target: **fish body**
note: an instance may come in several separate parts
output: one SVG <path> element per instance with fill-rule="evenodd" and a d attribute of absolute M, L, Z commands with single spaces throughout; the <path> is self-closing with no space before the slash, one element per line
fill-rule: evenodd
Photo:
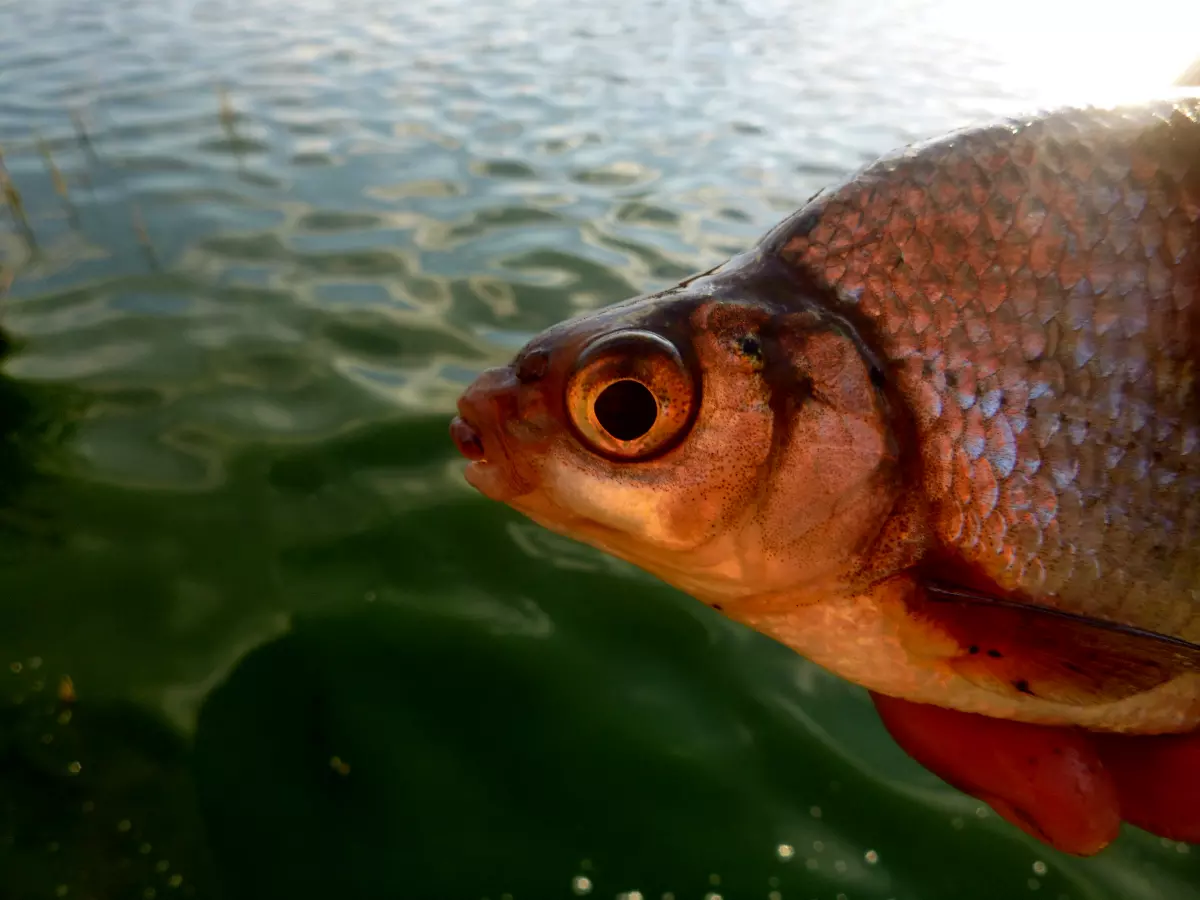
<path fill-rule="evenodd" d="M 1200 725 L 1200 159 L 1200 92 L 1181 90 L 1155 100 L 1119 106 L 1064 107 L 968 128 L 889 154 L 815 197 L 745 253 L 667 290 L 578 316 L 540 333 L 505 367 L 487 371 L 464 394 L 452 429 L 473 486 L 549 528 L 625 558 L 847 679 L 884 695 L 1012 720 L 1141 733 L 1189 731 Z"/>

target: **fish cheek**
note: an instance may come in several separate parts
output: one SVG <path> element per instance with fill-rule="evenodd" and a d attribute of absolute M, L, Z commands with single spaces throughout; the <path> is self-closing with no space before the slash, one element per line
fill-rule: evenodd
<path fill-rule="evenodd" d="M 590 454 L 578 448 L 560 445 L 545 455 L 542 466 L 542 488 L 546 499 L 561 511 L 560 516 L 574 520 L 582 520 L 600 526 L 606 531 L 603 549 L 628 558 L 632 555 L 641 558 L 648 550 L 677 550 L 689 545 L 689 536 L 678 529 L 674 512 L 675 492 L 661 462 L 616 463 Z"/>
<path fill-rule="evenodd" d="M 680 448 L 677 461 L 679 475 L 674 480 L 678 501 L 676 509 L 680 529 L 688 522 L 704 522 L 709 540 L 736 528 L 762 502 L 776 425 L 768 388 L 762 375 L 760 361 L 743 350 L 749 340 L 755 340 L 757 323 L 752 318 L 730 317 L 726 310 L 725 322 L 713 314 L 706 329 L 698 333 L 694 346 L 702 373 L 701 407 L 691 434 Z"/>
<path fill-rule="evenodd" d="M 729 552 L 727 545 L 713 543 L 728 535 L 760 499 L 764 470 L 771 449 L 773 421 L 763 380 L 756 368 L 730 350 L 729 334 L 710 330 L 697 337 L 695 348 L 703 375 L 697 419 L 685 441 L 662 461 L 662 471 L 657 477 L 669 493 L 669 519 L 680 542 L 699 552 L 690 562 L 699 568 L 708 568 L 713 562 L 703 551 L 722 556 Z"/>
<path fill-rule="evenodd" d="M 776 440 L 770 485 L 761 513 L 765 534 L 771 535 L 770 553 L 794 566 L 807 566 L 811 578 L 818 570 L 854 568 L 867 555 L 869 542 L 879 533 L 896 501 L 901 487 L 893 440 L 879 395 L 872 382 L 871 368 L 850 339 L 834 330 L 782 330 L 779 347 L 797 368 L 792 378 L 806 385 L 808 395 L 784 407 L 784 430 Z"/>

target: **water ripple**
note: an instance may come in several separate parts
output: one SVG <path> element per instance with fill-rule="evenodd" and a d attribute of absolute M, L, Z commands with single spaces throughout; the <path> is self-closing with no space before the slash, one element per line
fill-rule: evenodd
<path fill-rule="evenodd" d="M 99 695 L 177 698 L 228 670 L 231 649 L 278 631 L 281 613 L 334 608 L 392 578 L 397 598 L 429 581 L 463 620 L 479 620 L 493 642 L 535 636 L 623 684 L 622 729 L 710 786 L 737 777 L 753 820 L 766 808 L 795 855 L 785 865 L 767 840 L 753 866 L 789 866 L 785 896 L 948 896 L 913 863 L 875 835 L 873 808 L 902 801 L 927 843 L 978 853 L 1015 878 L 1005 897 L 1027 890 L 1029 847 L 973 813 L 973 804 L 913 770 L 882 737 L 861 696 L 790 655 L 772 655 L 750 635 L 634 576 L 624 567 L 510 519 L 466 492 L 444 428 L 457 396 L 480 369 L 504 361 L 538 330 L 571 314 L 662 287 L 738 252 L 818 189 L 882 151 L 1039 98 L 1046 69 L 1011 64 L 992 27 L 947 28 L 963 6 L 952 1 L 798 4 L 783 0 L 618 0 L 602 8 L 527 0 L 506 3 L 240 0 L 52 0 L 0 3 L 0 152 L 22 206 L 0 213 L 0 284 L 15 276 L 0 322 L 16 343 L 3 374 L 22 389 L 66 389 L 84 398 L 69 439 L 76 463 L 59 490 L 61 555 L 21 555 L 7 579 L 0 611 L 0 636 L 61 645 Z M 1061 864 L 1071 896 L 1141 898 L 1195 895 L 1171 873 L 1178 850 L 1129 841 L 1098 870 Z M 799 780 L 809 765 L 859 779 L 857 802 Z M 802 732 L 803 758 L 768 765 L 780 729 Z M 691 645 L 704 648 L 687 681 L 661 660 Z M 819 822 L 787 786 L 824 794 Z M 988 14 L 1034 31 L 1034 10 Z M 879 865 L 864 866 L 860 834 L 879 847 Z M 772 896 L 766 874 L 736 895 Z M 620 606 L 630 586 L 647 592 L 638 608 Z M 686 686 L 717 670 L 705 697 Z M 1169 874 L 1132 877 L 1146 859 Z M 754 714 L 787 723 L 756 732 Z M 718 890 L 703 871 L 695 895 Z M 743 705 L 719 705 L 736 686 Z M 637 650 L 658 621 L 659 640 Z"/>

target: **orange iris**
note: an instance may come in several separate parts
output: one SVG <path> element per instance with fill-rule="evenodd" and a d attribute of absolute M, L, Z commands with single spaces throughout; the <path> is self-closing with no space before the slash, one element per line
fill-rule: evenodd
<path fill-rule="evenodd" d="M 567 385 L 566 404 L 569 417 L 579 438 L 594 453 L 626 461 L 643 460 L 669 450 L 687 433 L 698 407 L 698 383 L 674 344 L 653 332 L 632 330 L 605 335 L 592 343 L 581 353 Z"/>

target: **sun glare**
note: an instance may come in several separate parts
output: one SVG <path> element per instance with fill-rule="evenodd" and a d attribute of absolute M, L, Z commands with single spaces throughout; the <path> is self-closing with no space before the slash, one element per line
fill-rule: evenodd
<path fill-rule="evenodd" d="M 1120 2 L 1087 2 L 1080 0 L 1012 0 L 1002 5 L 966 0 L 953 0 L 946 4 L 947 26 L 974 43 L 982 42 L 1001 66 L 1011 85 L 1024 88 L 1046 102 L 1083 97 L 1092 100 L 1144 95 L 1171 84 L 1200 54 L 1200 3 L 1195 0 L 1124 0 Z"/>

